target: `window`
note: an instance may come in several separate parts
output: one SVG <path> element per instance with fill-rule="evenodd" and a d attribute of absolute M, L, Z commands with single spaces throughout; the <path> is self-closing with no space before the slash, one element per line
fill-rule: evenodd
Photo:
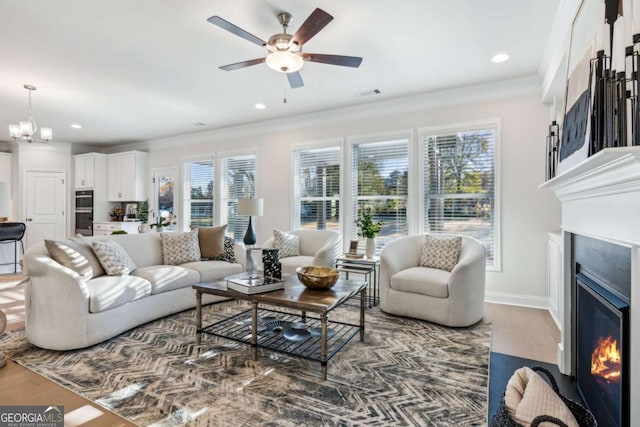
<path fill-rule="evenodd" d="M 408 186 L 409 140 L 405 138 L 380 142 L 360 143 L 352 145 L 352 174 L 353 214 L 354 221 L 363 209 L 371 209 L 374 221 L 384 221 L 381 231 L 376 238 L 376 247 L 378 252 L 389 242 L 394 239 L 408 234 L 407 206 Z M 352 235 L 355 239 L 358 230 L 354 226 Z"/>
<path fill-rule="evenodd" d="M 190 161 L 185 163 L 184 172 L 185 175 L 183 228 L 187 230 L 192 226 L 214 226 L 214 160 L 211 158 L 204 160 Z"/>
<path fill-rule="evenodd" d="M 471 236 L 484 243 L 487 249 L 487 266 L 499 268 L 496 259 L 497 225 L 496 215 L 499 210 L 496 205 L 495 188 L 496 179 L 495 170 L 496 127 L 489 126 L 483 129 L 454 131 L 435 134 L 423 134 L 424 206 L 424 228 L 426 232 L 453 233 Z"/>
<path fill-rule="evenodd" d="M 256 160 L 255 154 L 248 155 L 230 155 L 222 158 L 221 165 L 221 181 L 220 204 L 221 208 L 220 217 L 220 224 L 228 224 L 227 231 L 227 235 L 237 240 L 242 240 L 248 225 L 249 218 L 245 216 L 238 216 L 237 211 L 238 198 L 251 198 L 256 197 L 255 190 Z"/>
<path fill-rule="evenodd" d="M 293 150 L 293 229 L 324 229 L 340 231 L 340 198 L 341 194 L 340 187 L 341 175 L 340 171 L 341 159 L 341 150 L 340 145 L 335 146 Z"/>

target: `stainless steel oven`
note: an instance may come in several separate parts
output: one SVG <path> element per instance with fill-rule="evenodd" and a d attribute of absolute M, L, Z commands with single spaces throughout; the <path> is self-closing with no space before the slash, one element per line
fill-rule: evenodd
<path fill-rule="evenodd" d="M 75 196 L 75 230 L 76 234 L 81 234 L 87 236 L 93 236 L 93 191 L 87 190 L 85 191 L 76 191 Z"/>

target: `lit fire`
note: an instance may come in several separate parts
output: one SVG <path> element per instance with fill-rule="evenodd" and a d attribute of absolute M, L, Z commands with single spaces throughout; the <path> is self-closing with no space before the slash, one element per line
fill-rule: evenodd
<path fill-rule="evenodd" d="M 592 354 L 591 363 L 591 374 L 599 376 L 609 381 L 617 382 L 619 380 L 621 372 L 621 356 L 616 340 L 610 336 L 606 338 L 600 338 L 597 345 Z"/>

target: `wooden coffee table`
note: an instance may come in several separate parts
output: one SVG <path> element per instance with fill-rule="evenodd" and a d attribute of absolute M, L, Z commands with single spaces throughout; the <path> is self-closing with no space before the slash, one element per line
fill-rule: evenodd
<path fill-rule="evenodd" d="M 341 279 L 329 290 L 320 291 L 307 289 L 295 277 L 287 279 L 285 289 L 264 293 L 249 295 L 228 289 L 225 281 L 210 283 L 201 283 L 192 287 L 196 290 L 197 342 L 201 344 L 202 332 L 252 345 L 254 360 L 257 360 L 257 348 L 264 348 L 320 362 L 323 380 L 326 380 L 328 361 L 356 335 L 360 334 L 360 341 L 364 341 L 365 325 L 365 307 L 367 282 Z M 210 294 L 250 302 L 252 308 L 207 326 L 202 326 L 202 294 Z M 328 320 L 328 314 L 349 299 L 360 293 L 360 316 L 359 325 Z M 262 308 L 258 306 L 292 309 L 294 313 Z M 308 312 L 316 314 L 320 317 L 307 316 Z"/>

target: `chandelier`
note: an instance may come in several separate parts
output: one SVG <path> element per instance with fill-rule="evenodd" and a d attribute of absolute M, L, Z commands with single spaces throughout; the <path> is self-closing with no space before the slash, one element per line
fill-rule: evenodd
<path fill-rule="evenodd" d="M 17 141 L 26 141 L 30 143 L 33 141 L 33 138 L 38 129 L 32 112 L 31 92 L 38 89 L 34 86 L 26 83 L 23 87 L 29 91 L 28 100 L 28 116 L 26 121 L 20 121 L 19 124 L 9 124 L 9 130 L 10 136 Z M 40 129 L 40 136 L 43 141 L 52 141 L 52 129 L 44 127 Z"/>

